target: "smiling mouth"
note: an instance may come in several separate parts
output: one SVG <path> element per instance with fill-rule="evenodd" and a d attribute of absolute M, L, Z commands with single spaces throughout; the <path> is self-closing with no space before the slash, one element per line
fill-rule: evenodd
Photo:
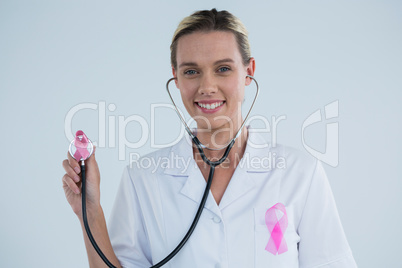
<path fill-rule="evenodd" d="M 196 104 L 200 107 L 208 110 L 212 110 L 217 108 L 223 105 L 224 103 L 224 101 L 220 101 L 222 102 L 218 102 L 207 104 L 196 102 Z"/>

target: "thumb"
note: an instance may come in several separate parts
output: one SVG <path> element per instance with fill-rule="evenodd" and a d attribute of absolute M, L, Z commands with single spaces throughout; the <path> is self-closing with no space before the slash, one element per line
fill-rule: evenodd
<path fill-rule="evenodd" d="M 88 173 L 91 177 L 94 176 L 96 176 L 93 178 L 100 178 L 99 168 L 97 162 L 95 158 L 95 145 L 94 148 L 92 155 L 87 159 L 86 164 L 86 169 Z"/>
<path fill-rule="evenodd" d="M 96 164 L 95 154 L 96 148 L 96 146 L 94 146 L 93 149 L 93 151 L 90 157 L 86 160 L 86 164 L 90 166 Z"/>

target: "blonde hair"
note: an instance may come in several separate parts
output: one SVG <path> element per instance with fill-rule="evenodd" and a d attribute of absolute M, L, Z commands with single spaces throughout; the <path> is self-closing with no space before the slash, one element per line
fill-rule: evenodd
<path fill-rule="evenodd" d="M 178 26 L 173 36 L 170 48 L 171 52 L 171 63 L 174 69 L 177 69 L 177 61 L 176 57 L 178 40 L 181 36 L 201 31 L 203 32 L 216 31 L 223 31 L 232 32 L 235 36 L 244 65 L 249 63 L 251 56 L 250 46 L 248 40 L 248 31 L 240 20 L 229 12 L 224 10 L 218 11 L 215 9 L 198 11 L 183 19 Z"/>

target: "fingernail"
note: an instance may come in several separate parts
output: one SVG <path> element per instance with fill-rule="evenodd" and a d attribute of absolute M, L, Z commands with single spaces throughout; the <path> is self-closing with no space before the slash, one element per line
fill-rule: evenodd
<path fill-rule="evenodd" d="M 80 168 L 79 167 L 75 167 L 74 169 L 77 174 L 81 173 L 80 172 Z"/>
<path fill-rule="evenodd" d="M 75 191 L 76 194 L 79 194 L 80 192 L 81 191 L 77 188 Z"/>
<path fill-rule="evenodd" d="M 77 174 L 74 178 L 75 183 L 76 182 L 79 182 L 80 180 L 79 176 Z"/>

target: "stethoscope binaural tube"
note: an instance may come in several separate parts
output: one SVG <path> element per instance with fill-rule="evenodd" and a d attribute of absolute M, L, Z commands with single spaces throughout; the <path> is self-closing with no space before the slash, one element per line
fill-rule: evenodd
<path fill-rule="evenodd" d="M 256 93 L 252 103 L 249 110 L 240 127 L 237 132 L 231 140 L 226 144 L 219 148 L 211 148 L 204 145 L 200 142 L 199 141 L 199 146 L 204 149 L 205 148 L 211 150 L 221 150 L 228 146 L 233 141 L 240 135 L 245 124 L 253 108 L 259 93 L 259 85 L 255 78 L 251 75 L 247 75 L 246 78 L 250 78 L 251 79 L 255 82 L 256 86 Z M 195 136 L 191 131 L 181 114 L 178 109 L 171 94 L 169 89 L 169 85 L 171 81 L 178 80 L 176 79 L 178 78 L 174 77 L 168 80 L 166 84 L 166 89 L 177 114 L 185 128 L 187 132 L 193 140 L 194 141 Z"/>

